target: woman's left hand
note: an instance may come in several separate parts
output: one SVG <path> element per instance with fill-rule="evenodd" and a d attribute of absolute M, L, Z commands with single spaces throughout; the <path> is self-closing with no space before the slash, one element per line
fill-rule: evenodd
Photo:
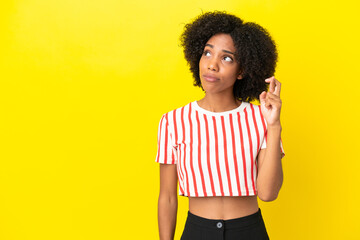
<path fill-rule="evenodd" d="M 271 126 L 281 126 L 280 121 L 280 113 L 282 102 L 280 98 L 280 95 L 281 83 L 272 76 L 272 77 L 265 79 L 265 82 L 270 83 L 269 89 L 268 92 L 263 91 L 259 96 L 261 106 L 261 110 L 264 117 L 267 122 L 268 127 Z"/>

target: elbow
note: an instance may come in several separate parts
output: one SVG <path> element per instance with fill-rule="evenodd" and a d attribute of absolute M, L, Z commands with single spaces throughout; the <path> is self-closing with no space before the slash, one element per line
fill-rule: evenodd
<path fill-rule="evenodd" d="M 266 186 L 259 184 L 257 186 L 257 194 L 260 199 L 265 202 L 270 202 L 276 200 L 280 191 L 282 184 L 282 180 L 280 184 L 276 186 L 272 186 L 266 185 Z"/>
<path fill-rule="evenodd" d="M 266 202 L 270 202 L 276 200 L 278 196 L 278 193 L 268 193 L 258 192 L 258 196 L 262 201 Z"/>
<path fill-rule="evenodd" d="M 262 201 L 266 202 L 270 202 L 273 201 L 277 199 L 277 196 L 272 196 L 268 197 L 259 197 Z"/>
<path fill-rule="evenodd" d="M 160 193 L 162 194 L 159 194 L 158 200 L 159 204 L 168 204 L 175 205 L 173 204 L 177 205 L 178 201 L 178 198 L 175 192 L 175 194 L 166 194 Z"/>

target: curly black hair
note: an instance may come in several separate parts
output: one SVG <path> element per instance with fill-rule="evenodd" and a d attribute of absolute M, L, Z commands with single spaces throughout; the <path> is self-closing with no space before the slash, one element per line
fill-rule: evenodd
<path fill-rule="evenodd" d="M 267 91 L 269 84 L 263 80 L 274 75 L 278 55 L 276 46 L 269 33 L 264 28 L 257 24 L 252 22 L 243 23 L 243 20 L 234 15 L 226 13 L 225 11 L 215 11 L 203 13 L 197 17 L 192 22 L 185 25 L 184 30 L 180 37 L 181 46 L 184 48 L 184 54 L 194 78 L 194 86 L 199 86 L 204 90 L 201 84 L 199 73 L 199 62 L 204 50 L 206 42 L 214 35 L 220 33 L 225 33 L 231 36 L 236 49 L 235 56 L 240 65 L 242 76 L 242 80 L 236 80 L 233 90 L 234 97 L 240 100 L 249 102 L 255 99 L 259 100 L 259 94 L 263 91 Z"/>

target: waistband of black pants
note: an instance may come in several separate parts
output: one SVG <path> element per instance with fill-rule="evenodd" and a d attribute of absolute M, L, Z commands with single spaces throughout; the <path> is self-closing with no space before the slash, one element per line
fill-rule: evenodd
<path fill-rule="evenodd" d="M 226 229 L 240 228 L 248 226 L 255 224 L 260 223 L 263 221 L 261 212 L 260 207 L 257 212 L 253 214 L 238 218 L 232 219 L 222 220 L 224 219 L 210 219 L 201 217 L 194 214 L 189 211 L 188 212 L 188 216 L 187 220 L 192 223 L 199 225 L 203 227 L 211 228 L 215 229 L 219 229 L 219 227 L 218 223 L 221 222 L 221 226 L 223 226 L 225 230 Z"/>

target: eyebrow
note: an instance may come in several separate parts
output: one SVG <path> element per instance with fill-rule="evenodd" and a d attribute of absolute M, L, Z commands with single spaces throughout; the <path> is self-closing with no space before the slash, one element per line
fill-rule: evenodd
<path fill-rule="evenodd" d="M 235 56 L 236 55 L 232 52 L 227 50 L 221 50 L 224 52 L 231 54 Z M 214 46 L 210 44 L 205 44 L 205 46 L 210 46 L 208 47 L 214 48 Z"/>

